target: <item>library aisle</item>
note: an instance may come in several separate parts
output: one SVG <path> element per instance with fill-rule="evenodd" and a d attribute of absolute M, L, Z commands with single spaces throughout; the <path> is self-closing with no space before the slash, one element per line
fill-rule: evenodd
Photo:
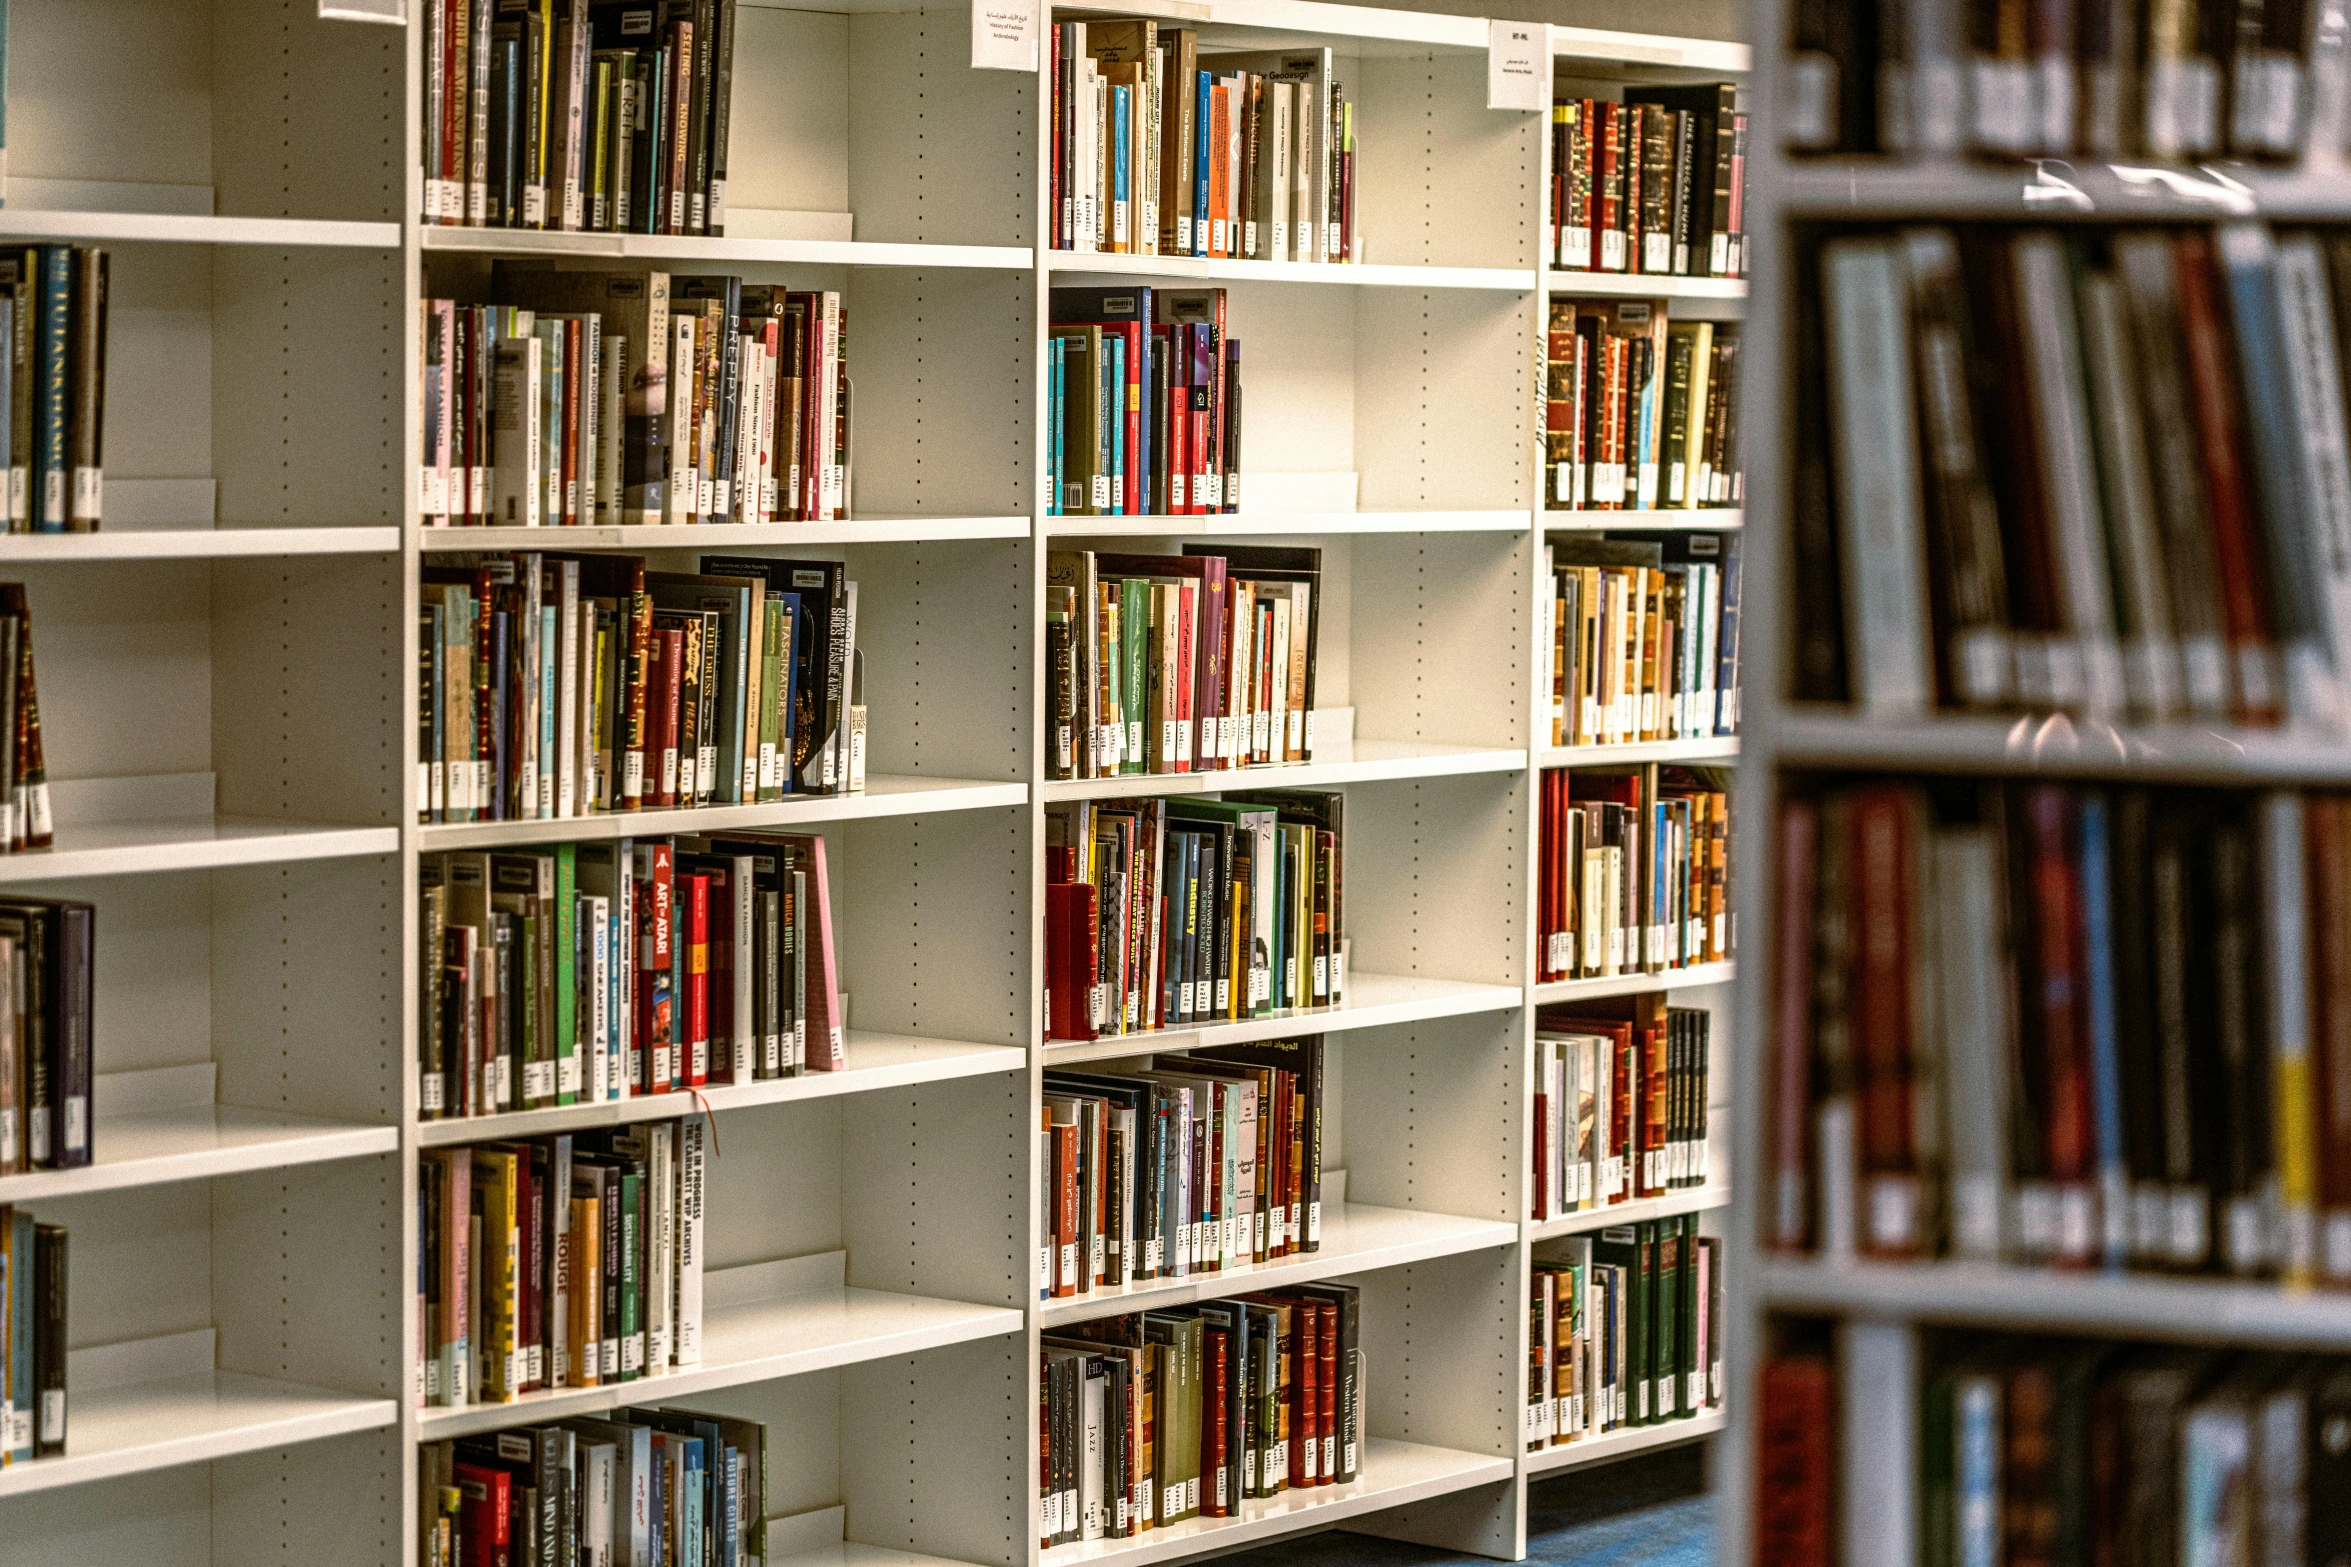
<path fill-rule="evenodd" d="M 1415 1560 L 1550 1558 L 1568 1490 L 1603 1512 L 1738 1429 L 1727 1347 L 1742 1275 L 1786 1264 L 1736 1252 L 1739 932 L 1756 924 L 1742 750 L 1750 54 L 1738 43 L 1301 0 L 1092 0 L 1044 9 L 889 0 L 0 0 L 0 237 L 0 883 L 0 1560 L 181 1567 L 278 1555 L 362 1567 L 1146 1567 L 1370 1537 Z M 1695 1502 L 1658 1495 L 1660 1541 L 1696 1552 Z"/>

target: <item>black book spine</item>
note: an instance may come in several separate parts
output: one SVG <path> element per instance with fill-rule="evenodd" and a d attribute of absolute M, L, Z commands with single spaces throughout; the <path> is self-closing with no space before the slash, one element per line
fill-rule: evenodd
<path fill-rule="evenodd" d="M 731 117 L 732 61 L 738 0 L 717 0 L 714 78 L 711 113 L 711 143 L 709 153 L 709 201 L 707 231 L 711 236 L 722 236 L 724 232 L 728 151 Z"/>
<path fill-rule="evenodd" d="M 86 903 L 65 903 L 56 908 L 53 999 L 53 1082 L 62 1128 L 56 1164 L 59 1169 L 86 1166 L 92 1162 L 93 1142 L 91 1123 L 92 1029 L 94 946 L 94 907 Z"/>
<path fill-rule="evenodd" d="M 68 1287 L 68 1233 L 62 1226 L 35 1225 L 35 1289 L 34 1371 L 35 1383 L 35 1457 L 62 1455 L 67 1441 Z"/>
<path fill-rule="evenodd" d="M 711 161 L 712 95 L 715 84 L 715 0 L 697 0 L 693 7 L 694 45 L 691 80 L 692 99 L 688 147 L 688 234 L 708 234 Z"/>

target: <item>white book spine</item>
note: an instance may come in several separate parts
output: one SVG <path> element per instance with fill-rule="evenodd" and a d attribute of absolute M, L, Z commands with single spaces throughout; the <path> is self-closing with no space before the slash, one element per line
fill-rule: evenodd
<path fill-rule="evenodd" d="M 676 1249 L 676 1365 L 699 1365 L 702 1357 L 704 1261 L 704 1210 L 707 1118 L 689 1115 L 679 1123 L 679 1174 Z"/>

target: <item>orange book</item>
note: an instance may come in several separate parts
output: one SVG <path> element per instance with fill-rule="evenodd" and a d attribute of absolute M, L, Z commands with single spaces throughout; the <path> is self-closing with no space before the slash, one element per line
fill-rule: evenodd
<path fill-rule="evenodd" d="M 1209 253 L 1211 257 L 1229 257 L 1234 253 L 1232 213 L 1233 190 L 1228 150 L 1233 134 L 1232 89 L 1224 85 L 1213 85 L 1210 90 L 1209 181 L 1209 210 L 1212 218 Z"/>

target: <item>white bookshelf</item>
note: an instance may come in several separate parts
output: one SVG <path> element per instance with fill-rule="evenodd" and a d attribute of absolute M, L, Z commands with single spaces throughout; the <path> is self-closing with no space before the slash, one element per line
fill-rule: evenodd
<path fill-rule="evenodd" d="M 2291 169 L 2195 168 L 2057 161 L 2011 167 L 1951 160 L 1796 159 L 1778 151 L 1775 70 L 1758 73 L 1750 122 L 1750 225 L 1759 238 L 1753 297 L 1766 303 L 1747 328 L 1744 432 L 1752 535 L 1745 564 L 1747 603 L 1785 606 L 1793 468 L 1794 296 L 1811 281 L 1791 275 L 1789 235 L 1801 224 L 1838 222 L 2045 223 L 2252 218 L 2279 222 L 2351 219 L 2342 148 L 2350 78 L 2341 31 L 2321 28 L 2313 58 L 2309 153 Z M 2351 1342 L 2341 1301 L 2264 1282 L 2083 1272 L 1945 1260 L 1906 1264 L 1774 1255 L 1760 1250 L 1764 1183 L 1743 1178 L 1732 1200 L 1731 1401 L 1721 1467 L 1718 1560 L 1751 1560 L 1756 1509 L 1754 1393 L 1767 1324 L 1777 1317 L 2339 1353 Z M 2058 716 L 2006 720 L 1942 714 L 1924 721 L 1891 721 L 1786 700 L 1792 631 L 1776 614 L 1746 639 L 1745 755 L 1736 807 L 1749 829 L 1734 847 L 1734 880 L 1749 954 L 1774 950 L 1775 820 L 1786 772 L 2118 779 L 2254 787 L 2282 782 L 2338 786 L 2351 775 L 2351 748 L 2287 731 L 2110 726 Z M 1743 977 L 1734 1074 L 1734 1162 L 1742 1177 L 1764 1168 L 1762 1074 L 1754 1069 L 1769 1051 L 1768 997 L 1753 968 Z M 1758 40 L 1786 38 L 1791 5 L 1772 0 L 1753 9 Z"/>
<path fill-rule="evenodd" d="M 1539 549 L 1560 529 L 1739 526 L 1739 513 L 1562 513 L 1539 507 L 1541 331 L 1552 296 L 1669 298 L 1678 313 L 1736 318 L 1744 285 L 1554 273 L 1546 266 L 1548 117 L 1486 109 L 1484 20 L 1298 0 L 1160 0 L 1070 8 L 1195 26 L 1219 49 L 1327 41 L 1358 109 L 1360 267 L 1057 254 L 1043 247 L 1044 78 L 968 70 L 969 10 L 914 0 L 746 0 L 738 19 L 729 239 L 462 231 L 417 222 L 421 41 L 410 28 L 318 19 L 313 0 L 121 0 L 98 29 L 72 0 L 14 0 L 11 183 L 0 236 L 107 244 L 115 254 L 105 533 L 0 540 L 0 569 L 30 586 L 60 827 L 54 851 L 0 861 L 0 881 L 98 902 L 98 1164 L 0 1180 L 0 1196 L 72 1229 L 72 1442 L 63 1458 L 0 1470 L 0 1540 L 98 1567 L 202 1564 L 264 1537 L 304 1559 L 399 1567 L 415 1561 L 420 1442 L 672 1397 L 770 1423 L 772 1559 L 804 1567 L 1030 1567 L 1197 1559 L 1334 1524 L 1514 1560 L 1531 1477 L 1714 1433 L 1712 1416 L 1531 1455 L 1519 1450 L 1531 1249 L 1598 1224 L 1714 1210 L 1723 1186 L 1532 1225 L 1526 1219 L 1534 1005 L 1653 988 L 1728 1018 L 1728 965 L 1577 989 L 1530 983 L 1539 770 L 1733 762 L 1735 740 L 1565 751 L 1542 744 Z M 414 616 L 420 568 L 468 550 L 646 551 L 665 569 L 738 549 L 835 557 L 861 582 L 871 781 L 859 797 L 551 823 L 416 823 Z M 417 857 L 443 851 L 758 824 L 825 834 L 851 1023 L 844 1071 L 464 1122 L 420 1120 L 415 1103 Z M 855 520 L 712 528 L 424 529 L 414 508 L 417 301 L 477 287 L 498 259 L 710 271 L 845 291 L 858 392 Z M 419 1408 L 412 1276 L 422 1149 L 711 1113 L 709 1330 L 702 1364 L 640 1382 L 454 1410 Z M 1037 1335 L 1090 1316 L 1341 1276 L 1364 1286 L 1368 1440 L 1361 1478 L 1125 1541 L 1039 1552 L 1035 1543 Z M 1047 801 L 1233 787 L 1347 789 L 1350 986 L 1339 1010 L 1070 1045 L 1043 1041 L 1043 822 Z M 1070 1302 L 1034 1299 L 1034 1123 L 1047 1068 L 1313 1031 L 1330 1041 L 1323 1247 L 1269 1266 Z M 1196 537 L 1312 541 L 1326 552 L 1320 695 L 1334 739 L 1314 763 L 1231 776 L 1048 781 L 1041 746 L 1044 552 Z M 1046 518 L 1039 484 L 1047 291 L 1058 283 L 1155 279 L 1223 284 L 1248 355 L 1244 514 L 1201 518 Z M 1557 28 L 1559 78 L 1705 80 L 1747 68 L 1736 45 Z"/>

